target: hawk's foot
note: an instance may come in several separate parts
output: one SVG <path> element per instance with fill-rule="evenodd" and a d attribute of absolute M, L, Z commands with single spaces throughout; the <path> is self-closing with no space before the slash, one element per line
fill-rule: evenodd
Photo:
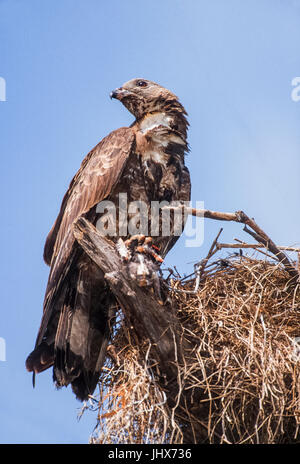
<path fill-rule="evenodd" d="M 159 249 L 153 243 L 152 238 L 144 235 L 134 235 L 124 242 L 121 238 L 117 244 L 117 250 L 127 264 L 128 262 L 128 270 L 130 277 L 136 281 L 139 286 L 151 287 L 158 298 L 159 302 L 161 301 L 159 278 L 157 272 L 163 260 L 159 254 Z"/>
<path fill-rule="evenodd" d="M 150 257 L 155 261 L 160 264 L 164 261 L 159 254 L 159 248 L 153 244 L 153 240 L 152 237 L 143 235 L 134 235 L 129 239 L 125 241 L 125 245 L 129 251 L 130 251 L 131 255 L 135 253 L 142 253 Z"/>

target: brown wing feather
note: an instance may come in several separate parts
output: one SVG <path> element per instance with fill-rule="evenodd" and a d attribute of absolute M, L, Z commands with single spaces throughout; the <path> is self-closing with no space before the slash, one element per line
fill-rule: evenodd
<path fill-rule="evenodd" d="M 134 139 L 133 129 L 125 127 L 112 132 L 90 151 L 83 161 L 79 170 L 72 180 L 68 189 L 63 199 L 59 214 L 47 237 L 44 249 L 44 259 L 46 263 L 50 265 L 53 255 L 56 256 L 61 245 L 66 232 L 75 219 L 86 212 L 93 206 L 103 199 L 111 192 L 112 188 L 117 181 L 122 171 L 125 162 L 131 150 Z"/>
<path fill-rule="evenodd" d="M 59 214 L 56 220 L 47 236 L 44 248 L 44 252 L 43 256 L 45 263 L 49 265 L 50 266 L 54 248 L 55 242 L 57 235 L 61 222 L 69 196 L 69 194 L 72 188 L 72 182 L 75 180 L 73 179 L 68 189 L 68 190 L 64 196 L 61 206 Z"/>
<path fill-rule="evenodd" d="M 47 238 L 45 247 L 46 261 L 51 262 L 51 267 L 44 302 L 44 312 L 39 332 L 37 337 L 36 346 L 41 342 L 49 321 L 52 316 L 56 302 L 63 287 L 66 275 L 76 256 L 76 250 L 73 246 L 75 241 L 72 226 L 76 219 L 87 212 L 94 206 L 109 195 L 119 179 L 134 144 L 135 137 L 131 128 L 120 128 L 107 136 L 89 153 L 83 161 L 79 170 L 73 179 L 63 200 L 60 212 L 56 221 Z"/>

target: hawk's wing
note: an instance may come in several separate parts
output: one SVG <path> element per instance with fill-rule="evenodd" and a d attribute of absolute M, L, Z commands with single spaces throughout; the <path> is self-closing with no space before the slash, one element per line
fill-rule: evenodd
<path fill-rule="evenodd" d="M 131 151 L 134 139 L 134 134 L 131 128 L 120 128 L 107 136 L 94 148 L 90 151 L 83 161 L 79 170 L 72 180 L 68 189 L 63 199 L 59 214 L 54 224 L 47 237 L 44 250 L 44 258 L 46 263 L 50 265 L 53 260 L 57 255 L 63 240 L 70 227 L 77 218 L 88 211 L 96 204 L 107 197 L 118 180 L 122 172 L 125 162 Z"/>
<path fill-rule="evenodd" d="M 134 144 L 135 136 L 132 128 L 120 128 L 107 136 L 92 150 L 88 154 L 83 161 L 79 170 L 72 180 L 63 200 L 59 214 L 46 240 L 44 252 L 44 260 L 51 266 L 44 304 L 44 313 L 37 339 L 36 346 L 41 342 L 59 294 L 59 289 L 71 265 L 75 252 L 74 247 L 73 224 L 76 219 L 87 212 L 94 206 L 108 196 L 118 181 Z"/>

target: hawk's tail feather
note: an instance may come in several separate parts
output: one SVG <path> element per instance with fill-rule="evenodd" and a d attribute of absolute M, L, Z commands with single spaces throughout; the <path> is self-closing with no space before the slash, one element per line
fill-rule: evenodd
<path fill-rule="evenodd" d="M 26 360 L 26 369 L 30 372 L 39 373 L 47 369 L 53 365 L 54 361 L 54 344 L 49 345 L 45 342 L 43 342 L 30 353 Z"/>
<path fill-rule="evenodd" d="M 110 337 L 109 319 L 114 315 L 115 301 L 103 278 L 103 274 L 99 275 L 99 268 L 94 269 L 90 262 L 88 267 L 83 266 L 78 272 L 76 281 L 73 288 L 67 293 L 58 323 L 55 341 L 53 377 L 57 387 L 65 386 L 71 384 L 76 397 L 82 401 L 87 399 L 95 390 L 106 354 L 106 350 Z"/>
<path fill-rule="evenodd" d="M 49 305 L 54 304 L 53 315 L 47 322 L 43 338 L 28 357 L 26 361 L 26 368 L 35 374 L 44 371 L 53 365 L 53 378 L 57 388 L 71 384 L 76 397 L 82 401 L 87 399 L 95 390 L 103 364 L 105 360 L 107 346 L 110 339 L 110 320 L 115 315 L 116 307 L 115 298 L 107 286 L 102 271 L 86 257 L 81 263 L 80 269 L 74 269 L 72 278 L 58 302 L 49 301 Z"/>

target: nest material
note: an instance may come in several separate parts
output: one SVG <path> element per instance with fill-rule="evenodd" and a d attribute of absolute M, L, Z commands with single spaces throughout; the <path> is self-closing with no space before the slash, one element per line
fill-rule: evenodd
<path fill-rule="evenodd" d="M 186 355 L 184 364 L 178 365 L 178 376 L 173 386 L 164 385 L 163 375 L 153 346 L 136 331 L 133 323 L 120 314 L 107 361 L 99 382 L 99 396 L 93 400 L 98 411 L 97 424 L 90 442 L 97 443 L 152 443 L 156 444 L 199 443 L 300 443 L 300 401 L 300 343 L 300 293 L 299 284 L 290 285 L 290 276 L 282 266 L 273 262 L 259 260 L 254 257 L 235 255 L 207 266 L 195 291 L 196 275 L 182 279 L 178 277 L 167 281 L 171 304 L 181 322 L 184 337 L 188 339 L 192 348 Z"/>

